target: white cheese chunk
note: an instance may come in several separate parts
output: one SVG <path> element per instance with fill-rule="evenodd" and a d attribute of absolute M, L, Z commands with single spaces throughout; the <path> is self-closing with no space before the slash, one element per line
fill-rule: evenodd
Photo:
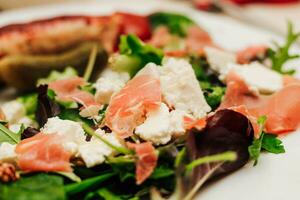
<path fill-rule="evenodd" d="M 106 156 L 115 155 L 117 152 L 105 144 L 98 138 L 94 136 L 91 139 L 91 141 L 86 141 L 85 133 L 83 129 L 79 123 L 73 121 L 60 119 L 57 117 L 52 117 L 54 118 L 49 118 L 47 122 L 41 131 L 46 134 L 52 134 L 56 133 L 64 137 L 63 143 L 63 147 L 68 151 L 74 156 L 81 157 L 85 163 L 87 167 L 91 167 L 104 162 Z M 105 133 L 103 130 L 99 129 L 94 132 L 105 139 L 115 146 L 119 147 L 123 146 L 114 133 Z"/>
<path fill-rule="evenodd" d="M 25 116 L 26 112 L 25 108 L 23 104 L 15 100 L 14 101 L 10 101 L 6 103 L 4 103 L 1 107 L 2 110 L 5 115 L 6 119 L 10 124 L 14 124 L 14 123 L 18 122 L 18 120 Z"/>
<path fill-rule="evenodd" d="M 159 68 L 160 72 L 160 78 L 163 97 L 166 102 L 169 106 L 182 111 L 186 112 L 186 114 L 190 114 L 196 118 L 201 118 L 205 116 L 211 109 L 207 103 L 205 99 L 198 81 L 193 70 L 192 66 L 186 61 L 182 59 L 169 58 L 163 66 L 164 67 Z"/>
<path fill-rule="evenodd" d="M 100 77 L 94 85 L 96 89 L 96 92 L 95 97 L 97 101 L 98 102 L 102 104 L 108 104 L 111 98 L 111 96 L 120 90 L 124 87 L 126 83 L 130 78 L 129 74 L 125 72 L 117 72 L 113 71 L 110 69 L 106 69 L 101 75 Z"/>
<path fill-rule="evenodd" d="M 186 131 L 184 125 L 184 116 L 186 115 L 184 111 L 178 110 L 172 110 L 170 113 L 170 122 L 169 131 L 171 132 L 173 136 L 178 137 L 184 135 Z"/>
<path fill-rule="evenodd" d="M 100 139 L 96 137 L 92 137 L 91 141 L 79 146 L 79 153 L 81 157 L 85 163 L 87 167 L 92 167 L 98 164 L 104 163 L 105 157 L 110 156 L 117 154 L 115 150 L 103 143 Z M 95 132 L 101 137 L 102 137 L 108 141 L 115 146 L 119 147 L 123 146 L 114 133 L 105 133 L 103 130 L 99 129 Z"/>
<path fill-rule="evenodd" d="M 184 120 L 185 113 L 184 111 L 176 110 L 169 112 L 169 109 L 163 102 L 158 109 L 147 113 L 146 119 L 143 124 L 139 125 L 135 130 L 135 134 L 144 140 L 149 141 L 157 145 L 162 145 L 168 143 L 174 136 L 175 138 L 185 134 Z"/>
<path fill-rule="evenodd" d="M 148 112 L 147 115 L 145 122 L 139 126 L 135 128 L 135 134 L 139 135 L 142 139 L 153 142 L 153 143 L 157 145 L 161 144 L 165 144 L 171 140 L 171 132 L 169 131 L 170 123 L 170 118 L 169 109 L 166 105 L 162 103 L 159 108 L 159 109 Z"/>
<path fill-rule="evenodd" d="M 22 127 L 22 125 L 26 128 L 30 126 L 34 127 L 38 127 L 37 126 L 36 122 L 35 122 L 31 119 L 30 118 L 25 116 L 25 117 L 20 118 L 17 122 L 13 124 L 9 124 L 9 130 L 11 130 L 13 132 L 17 133 L 19 132 L 21 127 Z"/>
<path fill-rule="evenodd" d="M 279 90 L 283 87 L 283 81 L 282 76 L 278 73 L 272 70 L 257 62 L 253 62 L 253 63 L 243 65 L 233 64 L 229 65 L 230 67 L 230 72 L 233 72 L 240 76 L 250 88 L 250 89 L 254 91 L 258 91 L 261 93 L 271 93 L 275 92 Z"/>
<path fill-rule="evenodd" d="M 153 63 L 149 63 L 137 73 L 136 76 L 145 75 L 151 75 L 155 77 L 159 78 L 160 74 L 159 72 L 159 68 L 161 68 L 161 66 L 159 66 Z"/>
<path fill-rule="evenodd" d="M 15 152 L 15 147 L 17 146 L 6 142 L 4 142 L 0 144 L 0 161 L 7 161 L 7 162 L 15 160 L 17 156 Z"/>
<path fill-rule="evenodd" d="M 63 136 L 64 140 L 63 145 L 65 149 L 74 155 L 76 155 L 78 151 L 78 146 L 85 143 L 85 137 L 86 139 L 85 133 L 80 124 L 76 122 L 69 120 L 64 120 L 60 119 L 57 117 L 52 117 L 54 118 L 49 118 L 47 122 L 41 130 L 41 132 L 45 133 L 46 134 L 57 134 Z"/>
<path fill-rule="evenodd" d="M 227 74 L 229 69 L 228 66 L 228 64 L 235 63 L 237 62 L 236 55 L 230 52 L 227 52 L 216 48 L 210 47 L 205 47 L 204 50 L 209 64 L 211 69 L 216 72 L 220 75 L 220 80 L 225 80 L 225 78 L 224 74 Z"/>

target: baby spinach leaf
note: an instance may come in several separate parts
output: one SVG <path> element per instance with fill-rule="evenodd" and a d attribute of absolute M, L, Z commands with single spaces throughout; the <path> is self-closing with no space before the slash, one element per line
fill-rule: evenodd
<path fill-rule="evenodd" d="M 66 198 L 65 193 L 63 187 L 63 178 L 58 176 L 45 174 L 37 174 L 32 176 L 27 177 L 23 177 L 19 180 L 13 183 L 7 184 L 0 184 L 0 199 L 3 200 L 12 200 L 10 199 L 17 200 L 65 200 Z"/>
<path fill-rule="evenodd" d="M 155 28 L 159 26 L 167 26 L 170 32 L 179 36 L 184 37 L 186 34 L 188 27 L 189 27 L 194 24 L 195 24 L 191 19 L 183 15 L 175 13 L 162 12 L 158 12 L 149 16 L 150 21 L 152 28 Z"/>

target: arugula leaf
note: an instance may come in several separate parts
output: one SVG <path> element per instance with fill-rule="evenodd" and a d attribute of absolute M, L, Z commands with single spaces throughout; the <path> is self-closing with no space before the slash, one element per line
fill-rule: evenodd
<path fill-rule="evenodd" d="M 53 71 L 50 73 L 48 77 L 42 78 L 37 81 L 37 85 L 48 84 L 51 82 L 58 80 L 64 79 L 71 78 L 75 76 L 77 76 L 77 72 L 74 68 L 70 67 L 68 67 L 63 71 L 61 72 L 57 71 Z"/>
<path fill-rule="evenodd" d="M 272 65 L 272 69 L 282 74 L 289 74 L 291 75 L 295 73 L 295 70 L 287 70 L 287 71 L 283 69 L 284 64 L 288 61 L 294 59 L 299 58 L 299 55 L 290 55 L 289 52 L 292 45 L 297 41 L 300 36 L 300 32 L 296 33 L 294 30 L 293 26 L 291 22 L 289 22 L 288 25 L 288 31 L 285 43 L 283 46 L 278 45 L 280 44 L 275 43 L 276 49 L 268 49 L 267 56 L 271 59 Z"/>
<path fill-rule="evenodd" d="M 149 16 L 150 21 L 152 28 L 155 28 L 162 25 L 167 26 L 170 32 L 179 36 L 184 37 L 186 34 L 188 27 L 195 24 L 191 19 L 183 15 L 175 13 L 162 12 L 158 12 Z"/>
<path fill-rule="evenodd" d="M 264 134 L 264 136 L 262 142 L 262 149 L 266 150 L 268 152 L 276 154 L 285 153 L 285 150 L 283 144 L 282 146 L 282 141 L 278 139 L 276 135 L 270 134 Z"/>
<path fill-rule="evenodd" d="M 119 47 L 120 53 L 122 55 L 117 55 L 112 59 L 111 63 L 111 67 L 115 70 L 120 71 L 124 71 L 128 72 L 131 76 L 134 76 L 140 69 L 144 67 L 147 63 L 152 62 L 156 64 L 161 64 L 163 56 L 163 51 L 150 45 L 144 43 L 137 37 L 133 35 L 123 35 L 120 39 L 120 43 Z"/>
<path fill-rule="evenodd" d="M 17 200 L 65 200 L 66 198 L 65 193 L 63 187 L 63 178 L 58 176 L 45 174 L 37 174 L 32 176 L 27 177 L 23 177 L 19 180 L 13 183 L 7 184 L 0 184 L 0 199 L 3 200 L 12 200 L 10 199 Z"/>
<path fill-rule="evenodd" d="M 78 183 L 74 183 L 63 186 L 65 191 L 69 196 L 77 194 L 84 191 L 89 190 L 93 188 L 97 187 L 107 180 L 116 175 L 115 174 L 114 172 L 106 172 L 101 175 L 94 177 L 86 179 Z"/>
<path fill-rule="evenodd" d="M 20 134 L 17 134 L 11 131 L 5 127 L 5 126 L 0 123 L 0 144 L 4 142 L 7 142 L 11 144 L 17 144 L 20 140 Z"/>
<path fill-rule="evenodd" d="M 264 134 L 265 133 L 261 133 L 261 135 L 259 139 L 257 139 L 253 140 L 253 141 L 252 145 L 248 147 L 248 149 L 250 156 L 251 159 L 254 160 L 254 166 L 257 165 L 259 156 L 260 156 L 260 154 L 262 146 L 262 141 Z"/>
<path fill-rule="evenodd" d="M 254 139 L 252 145 L 248 147 L 250 148 L 247 150 L 249 150 L 250 158 L 254 160 L 254 166 L 257 165 L 258 159 L 262 150 L 266 150 L 267 152 L 276 154 L 285 153 L 285 150 L 283 144 L 282 146 L 282 141 L 278 140 L 276 135 L 270 134 L 266 134 L 266 133 L 262 131 L 266 120 L 266 118 L 265 116 L 258 118 L 258 123 L 260 126 L 261 133 L 259 138 L 258 139 Z"/>
<path fill-rule="evenodd" d="M 249 146 L 248 149 L 250 157 L 250 159 L 254 160 L 254 167 L 257 164 L 260 154 L 262 146 L 263 136 L 264 138 L 264 133 L 263 131 L 266 120 L 267 119 L 266 116 L 262 116 L 258 118 L 257 122 L 260 127 L 259 133 L 260 137 L 258 139 L 254 139 L 252 143 L 253 144 Z"/>

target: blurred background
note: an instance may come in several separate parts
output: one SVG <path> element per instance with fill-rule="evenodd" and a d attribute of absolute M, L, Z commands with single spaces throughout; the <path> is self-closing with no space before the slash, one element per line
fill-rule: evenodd
<path fill-rule="evenodd" d="M 246 23 L 250 23 L 253 25 L 260 26 L 263 28 L 268 29 L 279 34 L 284 34 L 286 27 L 286 23 L 288 20 L 293 22 L 296 30 L 300 31 L 300 0 L 148 0 L 151 1 L 168 1 L 171 3 L 181 3 L 186 4 L 190 6 L 194 6 L 195 8 L 209 12 L 214 12 L 219 15 L 226 15 L 242 21 Z M 6 10 L 17 9 L 30 6 L 37 5 L 53 4 L 69 2 L 84 1 L 82 0 L 0 0 L 0 9 L 2 12 Z M 96 1 L 103 1 L 105 4 L 105 0 L 93 0 Z M 109 0 L 112 1 L 119 1 L 117 0 Z M 121 1 L 126 1 L 124 0 L 118 0 Z M 129 2 L 131 0 L 126 0 Z"/>
<path fill-rule="evenodd" d="M 140 0 L 140 2 L 145 1 L 161 1 L 178 2 L 186 4 L 190 6 L 194 6 L 195 8 L 209 12 L 213 12 L 219 15 L 226 15 L 242 21 L 246 23 L 250 23 L 257 26 L 270 30 L 276 33 L 281 35 L 285 33 L 287 21 L 292 21 L 294 25 L 296 30 L 300 31 L 300 0 Z M 0 0 L 0 9 L 2 12 L 6 10 L 17 9 L 30 6 L 36 5 L 55 4 L 64 2 L 86 2 L 90 0 Z M 106 1 L 104 0 L 93 0 L 96 1 Z M 106 0 L 109 1 L 119 1 L 117 0 Z"/>

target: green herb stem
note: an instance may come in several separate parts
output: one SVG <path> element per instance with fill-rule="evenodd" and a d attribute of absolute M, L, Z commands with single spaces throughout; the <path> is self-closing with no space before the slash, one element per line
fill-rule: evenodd
<path fill-rule="evenodd" d="M 230 151 L 226 152 L 214 155 L 207 156 L 197 159 L 193 161 L 185 167 L 188 172 L 192 170 L 196 167 L 203 164 L 208 163 L 214 162 L 227 161 L 235 161 L 237 158 L 237 156 L 235 152 Z"/>
<path fill-rule="evenodd" d="M 65 186 L 64 185 L 65 192 L 69 195 L 73 195 L 81 192 L 91 188 L 91 187 L 95 187 L 112 177 L 117 174 L 111 172 L 109 173 L 108 173 L 95 177 L 84 180 L 83 181 L 79 183 L 75 183 L 69 184 Z"/>
<path fill-rule="evenodd" d="M 92 48 L 89 58 L 87 66 L 83 77 L 85 81 L 89 81 L 90 78 L 95 64 L 97 56 L 98 48 L 97 44 L 96 46 L 95 44 Z"/>

